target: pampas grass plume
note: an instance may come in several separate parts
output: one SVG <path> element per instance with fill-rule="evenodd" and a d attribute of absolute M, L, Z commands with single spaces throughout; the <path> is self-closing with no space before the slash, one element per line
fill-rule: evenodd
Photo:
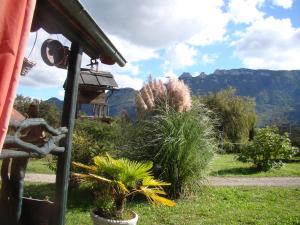
<path fill-rule="evenodd" d="M 163 104 L 167 107 L 171 107 L 178 112 L 182 112 L 187 111 L 191 109 L 191 98 L 190 91 L 187 85 L 185 85 L 183 81 L 181 81 L 176 78 L 170 78 L 166 85 L 161 80 L 157 81 L 157 80 L 150 77 L 148 83 L 144 85 L 142 89 L 137 93 L 136 98 L 136 104 L 139 115 L 142 116 L 148 110 L 152 110 L 155 106 L 159 104 Z"/>

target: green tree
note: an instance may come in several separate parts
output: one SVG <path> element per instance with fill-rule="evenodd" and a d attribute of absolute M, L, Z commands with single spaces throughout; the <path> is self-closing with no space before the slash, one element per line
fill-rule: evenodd
<path fill-rule="evenodd" d="M 54 127 L 59 127 L 60 125 L 60 121 L 61 113 L 57 107 L 53 104 L 52 103 L 48 103 L 45 101 L 39 101 L 39 115 L 40 117 L 45 119 L 48 123 Z"/>
<path fill-rule="evenodd" d="M 253 138 L 253 133 L 257 118 L 255 108 L 255 101 L 253 98 L 237 96 L 236 93 L 236 89 L 232 88 L 228 88 L 228 89 L 206 96 L 201 100 L 208 108 L 214 112 L 213 116 L 218 122 L 216 127 L 222 135 L 225 143 L 240 143 L 233 146 L 233 151 L 240 151 L 240 144 L 247 143 L 249 139 Z"/>
<path fill-rule="evenodd" d="M 14 108 L 24 115 L 27 115 L 27 111 L 30 104 L 32 103 L 33 99 L 29 97 L 26 97 L 21 95 L 17 95 L 17 96 L 14 102 Z"/>
<path fill-rule="evenodd" d="M 40 118 L 44 118 L 50 125 L 54 127 L 58 127 L 60 124 L 60 112 L 58 108 L 53 104 L 41 100 L 33 99 L 29 97 L 25 97 L 21 95 L 17 95 L 17 96 L 14 103 L 14 107 L 25 116 L 27 116 L 28 108 L 31 103 L 37 103 L 39 107 L 39 116 Z"/>

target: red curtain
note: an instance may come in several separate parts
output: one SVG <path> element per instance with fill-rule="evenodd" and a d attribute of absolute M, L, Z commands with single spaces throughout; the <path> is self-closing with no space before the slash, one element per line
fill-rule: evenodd
<path fill-rule="evenodd" d="M 36 0 L 1 0 L 0 9 L 0 153 L 1 151 L 6 134 L 12 109 L 20 74 L 31 25 L 36 2 Z"/>

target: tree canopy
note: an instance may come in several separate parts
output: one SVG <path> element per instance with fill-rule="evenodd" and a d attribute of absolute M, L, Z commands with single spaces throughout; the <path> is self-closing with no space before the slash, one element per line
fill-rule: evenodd
<path fill-rule="evenodd" d="M 253 137 L 253 133 L 255 124 L 257 118 L 255 108 L 255 99 L 248 97 L 236 96 L 236 89 L 230 87 L 230 88 L 206 96 L 201 100 L 208 108 L 214 112 L 214 116 L 218 121 L 217 125 L 217 129 L 221 132 L 223 137 L 225 141 L 233 143 L 245 143 Z"/>
<path fill-rule="evenodd" d="M 53 104 L 49 103 L 46 101 L 39 100 L 30 98 L 31 97 L 25 97 L 21 95 L 17 95 L 17 96 L 14 103 L 14 107 L 25 116 L 27 116 L 28 110 L 29 107 L 31 103 L 35 103 L 38 105 L 39 111 L 39 116 L 40 118 L 44 118 L 49 124 L 50 125 L 54 127 L 58 127 L 60 123 L 60 112 L 58 108 Z"/>

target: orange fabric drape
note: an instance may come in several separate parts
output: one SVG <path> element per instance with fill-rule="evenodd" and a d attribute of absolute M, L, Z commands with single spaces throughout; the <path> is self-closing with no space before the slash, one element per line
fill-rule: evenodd
<path fill-rule="evenodd" d="M 0 9 L 0 153 L 1 151 L 6 134 L 12 109 L 20 74 L 29 34 L 36 2 L 36 0 L 1 0 Z"/>

